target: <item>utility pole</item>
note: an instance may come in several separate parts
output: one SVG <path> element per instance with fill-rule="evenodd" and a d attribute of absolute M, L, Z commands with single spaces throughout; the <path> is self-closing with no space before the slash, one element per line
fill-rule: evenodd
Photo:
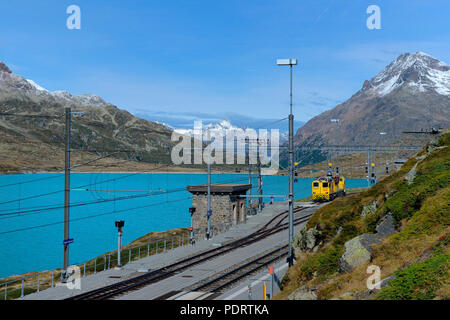
<path fill-rule="evenodd" d="M 251 169 L 251 165 L 249 162 L 248 175 L 248 184 L 252 185 L 252 176 Z M 251 187 L 249 190 L 249 206 L 251 209 Z"/>
<path fill-rule="evenodd" d="M 369 172 L 370 160 L 370 148 L 368 148 L 367 153 L 367 178 L 368 188 L 370 188 L 370 179 L 369 175 L 370 176 Z"/>
<path fill-rule="evenodd" d="M 71 108 L 65 108 L 65 178 L 64 201 L 64 239 L 63 244 L 64 248 L 63 269 L 61 273 L 62 281 L 63 283 L 67 281 L 68 276 L 67 272 L 69 247 L 70 242 L 69 235 L 69 220 L 70 198 L 70 151 L 71 153 L 70 144 L 71 122 Z"/>
<path fill-rule="evenodd" d="M 124 221 L 122 220 L 118 220 L 120 221 L 115 221 L 115 226 L 117 227 L 118 231 L 118 263 L 117 267 L 121 268 L 121 258 L 122 240 L 122 235 L 123 231 L 122 228 L 124 225 Z"/>
<path fill-rule="evenodd" d="M 290 103 L 289 126 L 289 177 L 289 226 L 288 249 L 288 256 L 287 261 L 289 266 L 293 266 L 293 257 L 292 243 L 294 235 L 294 228 L 293 224 L 294 212 L 293 214 L 294 199 L 293 178 L 294 174 L 293 139 L 293 128 L 294 116 L 292 112 L 292 66 L 297 64 L 297 59 L 281 59 L 277 60 L 277 65 L 289 65 L 290 69 Z"/>
<path fill-rule="evenodd" d="M 211 163 L 210 158 L 209 156 L 208 163 L 208 184 L 207 193 L 208 191 L 207 198 L 207 205 L 208 209 L 207 214 L 207 222 L 208 220 L 207 232 L 206 236 L 208 240 L 210 237 L 210 218 L 212 214 L 211 205 Z"/>
<path fill-rule="evenodd" d="M 193 216 L 196 210 L 196 208 L 194 207 L 190 207 L 189 210 L 191 218 L 191 225 L 189 229 L 190 233 L 190 241 L 191 245 L 194 245 L 194 237 L 193 220 Z"/>
<path fill-rule="evenodd" d="M 262 183 L 261 168 L 260 153 L 260 149 L 259 144 L 260 142 L 258 137 L 257 140 L 257 159 L 258 177 L 258 196 L 259 194 L 258 201 L 258 211 L 261 212 L 262 210 L 262 204 L 263 200 L 262 195 Z"/>
<path fill-rule="evenodd" d="M 211 203 L 211 155 L 209 151 L 208 153 L 207 174 L 208 175 L 207 184 L 207 230 L 206 237 L 208 241 L 210 237 L 210 218 L 212 214 Z M 211 142 L 211 138 L 209 130 L 207 133 L 208 141 L 210 144 Z"/>
<path fill-rule="evenodd" d="M 248 159 L 248 184 L 252 185 L 252 175 L 251 171 L 252 169 L 250 159 L 250 143 L 248 138 L 247 137 L 248 145 L 247 153 Z M 251 190 L 252 188 L 250 187 L 249 191 L 249 195 L 248 202 L 249 200 L 248 206 L 250 209 L 251 210 L 252 201 L 251 198 Z"/>
<path fill-rule="evenodd" d="M 293 180 L 293 168 L 294 164 L 293 151 L 294 147 L 293 146 L 293 124 L 294 116 L 292 112 L 292 64 L 290 64 L 290 103 L 289 126 L 289 260 L 288 262 L 289 266 L 293 266 L 293 256 L 292 243 L 294 235 L 293 220 L 294 192 L 293 185 L 294 187 Z"/>
<path fill-rule="evenodd" d="M 338 119 L 334 118 L 336 119 L 332 119 L 329 121 L 336 123 L 336 131 L 334 135 L 335 141 L 334 145 L 335 145 L 336 148 L 339 142 L 338 134 L 339 132 L 339 125 L 340 119 Z M 337 164 L 339 156 L 339 151 L 336 151 L 335 158 L 336 165 Z M 330 169 L 330 176 L 332 176 L 332 168 L 328 168 Z M 336 167 L 336 173 L 338 176 L 338 167 Z M 330 159 L 329 163 L 331 163 L 331 161 L 332 157 L 330 155 Z"/>

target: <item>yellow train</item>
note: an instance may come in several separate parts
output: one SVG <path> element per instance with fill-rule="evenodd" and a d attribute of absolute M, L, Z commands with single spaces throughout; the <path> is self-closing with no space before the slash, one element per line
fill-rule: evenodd
<path fill-rule="evenodd" d="M 327 177 L 323 177 L 313 181 L 312 184 L 312 198 L 314 202 L 326 201 L 330 201 L 334 199 L 339 196 L 345 196 L 345 178 L 337 176 L 333 177 L 328 175 Z"/>

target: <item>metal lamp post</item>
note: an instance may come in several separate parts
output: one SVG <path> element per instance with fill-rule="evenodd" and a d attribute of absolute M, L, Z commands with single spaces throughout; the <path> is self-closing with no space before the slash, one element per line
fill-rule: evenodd
<path fill-rule="evenodd" d="M 287 261 L 289 266 L 293 266 L 293 258 L 292 243 L 294 234 L 293 221 L 294 215 L 293 210 L 294 202 L 293 195 L 294 197 L 293 182 L 294 161 L 293 152 L 293 123 L 294 117 L 292 111 L 292 66 L 297 64 L 297 59 L 277 59 L 277 65 L 282 66 L 290 66 L 290 103 L 289 126 L 289 143 L 288 147 L 289 155 L 289 229 L 288 256 Z"/>
<path fill-rule="evenodd" d="M 389 174 L 388 161 L 387 157 L 387 153 L 385 151 L 384 156 L 385 162 L 386 174 Z M 381 143 L 379 144 L 386 146 L 386 142 L 385 139 L 381 138 Z M 379 132 L 380 136 L 385 136 L 388 134 L 385 132 Z"/>
<path fill-rule="evenodd" d="M 120 221 L 115 221 L 115 226 L 117 227 L 118 231 L 118 267 L 121 267 L 121 250 L 122 244 L 121 246 L 122 240 L 122 235 L 123 231 L 122 229 L 124 225 L 124 221 L 122 220 L 118 220 Z"/>
<path fill-rule="evenodd" d="M 193 221 L 193 216 L 196 210 L 196 208 L 194 207 L 190 207 L 189 210 L 191 218 L 191 225 L 189 229 L 190 233 L 190 242 L 192 246 L 194 243 L 194 238 Z"/>
<path fill-rule="evenodd" d="M 63 251 L 63 269 L 61 272 L 61 282 L 66 283 L 68 279 L 69 275 L 67 270 L 68 268 L 69 244 L 73 242 L 73 239 L 69 239 L 69 223 L 70 201 L 70 161 L 71 145 L 70 141 L 71 135 L 71 108 L 65 108 L 65 176 L 64 199 L 64 230 Z"/>
<path fill-rule="evenodd" d="M 208 241 L 210 238 L 211 225 L 210 224 L 210 218 L 212 214 L 211 203 L 211 158 L 210 153 L 208 153 L 207 174 L 207 214 L 206 212 L 207 220 L 207 228 L 206 237 Z M 211 143 L 210 131 L 208 131 L 207 134 L 208 139 L 207 140 L 208 143 Z"/>
<path fill-rule="evenodd" d="M 337 126 L 337 130 L 335 134 L 335 138 L 336 138 L 334 143 L 336 148 L 337 148 L 338 142 L 339 141 L 338 138 L 339 125 L 340 119 L 334 118 L 336 119 L 330 119 L 330 122 L 336 123 Z M 338 163 L 337 159 L 339 156 L 339 151 L 336 151 L 335 158 L 336 156 L 336 164 Z M 339 172 L 338 166 L 336 166 L 336 175 L 338 175 L 338 170 Z M 332 176 L 332 170 L 331 165 L 329 169 L 329 170 Z M 332 157 L 332 155 L 330 155 L 330 159 L 329 163 L 331 163 Z M 331 154 L 331 151 L 330 152 Z"/>

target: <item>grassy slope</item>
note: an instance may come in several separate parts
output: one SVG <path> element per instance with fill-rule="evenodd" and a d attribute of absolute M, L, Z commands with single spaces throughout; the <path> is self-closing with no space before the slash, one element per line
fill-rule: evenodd
<path fill-rule="evenodd" d="M 381 277 L 385 278 L 395 273 L 398 278 L 387 287 L 377 294 L 378 299 L 416 299 L 449 298 L 449 285 L 448 281 L 449 257 L 448 236 L 450 229 L 450 134 L 446 133 L 439 141 L 439 148 L 430 153 L 422 162 L 419 157 L 412 158 L 397 172 L 381 181 L 369 190 L 363 193 L 336 200 L 317 211 L 308 223 L 307 228 L 316 226 L 322 233 L 323 246 L 315 253 L 303 253 L 297 258 L 297 262 L 288 272 L 283 280 L 283 291 L 275 298 L 284 299 L 297 288 L 304 285 L 317 288 L 318 297 L 324 299 L 335 298 L 348 291 L 353 295 L 346 298 L 359 296 L 355 293 L 365 291 L 367 277 L 366 268 L 370 263 L 381 267 Z M 384 240 L 381 244 L 373 246 L 372 261 L 345 275 L 338 272 L 339 260 L 344 251 L 344 243 L 362 233 L 373 233 L 380 219 L 389 211 L 393 214 L 398 232 Z M 378 209 L 364 218 L 360 216 L 363 206 L 377 200 Z M 404 180 L 405 176 L 417 162 L 417 175 L 411 186 Z M 336 236 L 339 227 L 343 230 Z M 427 154 L 423 150 L 418 156 Z"/>

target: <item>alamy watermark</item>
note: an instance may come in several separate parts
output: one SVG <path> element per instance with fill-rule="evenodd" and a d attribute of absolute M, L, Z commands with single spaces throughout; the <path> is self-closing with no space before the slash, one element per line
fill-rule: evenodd
<path fill-rule="evenodd" d="M 259 129 L 258 132 L 253 129 L 231 129 L 226 130 L 204 129 L 201 121 L 194 121 L 194 128 L 192 136 L 174 131 L 170 139 L 174 142 L 178 142 L 173 148 L 171 154 L 171 159 L 174 165 L 187 164 L 247 164 L 246 159 L 252 164 L 257 164 L 259 154 L 259 160 L 262 166 L 262 173 L 268 175 L 277 173 L 279 168 L 279 129 L 271 129 L 270 132 L 266 129 Z"/>
<path fill-rule="evenodd" d="M 70 265 L 72 266 L 68 266 L 66 271 L 67 273 L 67 280 L 66 278 L 64 282 L 57 283 L 56 286 L 66 287 L 70 290 L 81 290 L 81 272 L 79 266 L 75 265 Z"/>
<path fill-rule="evenodd" d="M 66 19 L 66 25 L 69 30 L 71 30 L 75 29 L 80 30 L 81 28 L 81 10 L 79 6 L 75 5 L 71 5 L 67 7 L 66 12 L 66 13 L 71 15 Z"/>
<path fill-rule="evenodd" d="M 381 10 L 379 6 L 377 5 L 371 5 L 367 8 L 366 13 L 368 14 L 372 14 L 367 18 L 366 23 L 366 25 L 369 30 L 377 29 L 381 29 Z"/>
<path fill-rule="evenodd" d="M 366 285 L 369 290 L 377 289 L 381 289 L 381 270 L 379 266 L 375 265 L 369 265 L 366 270 L 366 274 L 371 274 L 368 278 L 366 282 Z"/>

